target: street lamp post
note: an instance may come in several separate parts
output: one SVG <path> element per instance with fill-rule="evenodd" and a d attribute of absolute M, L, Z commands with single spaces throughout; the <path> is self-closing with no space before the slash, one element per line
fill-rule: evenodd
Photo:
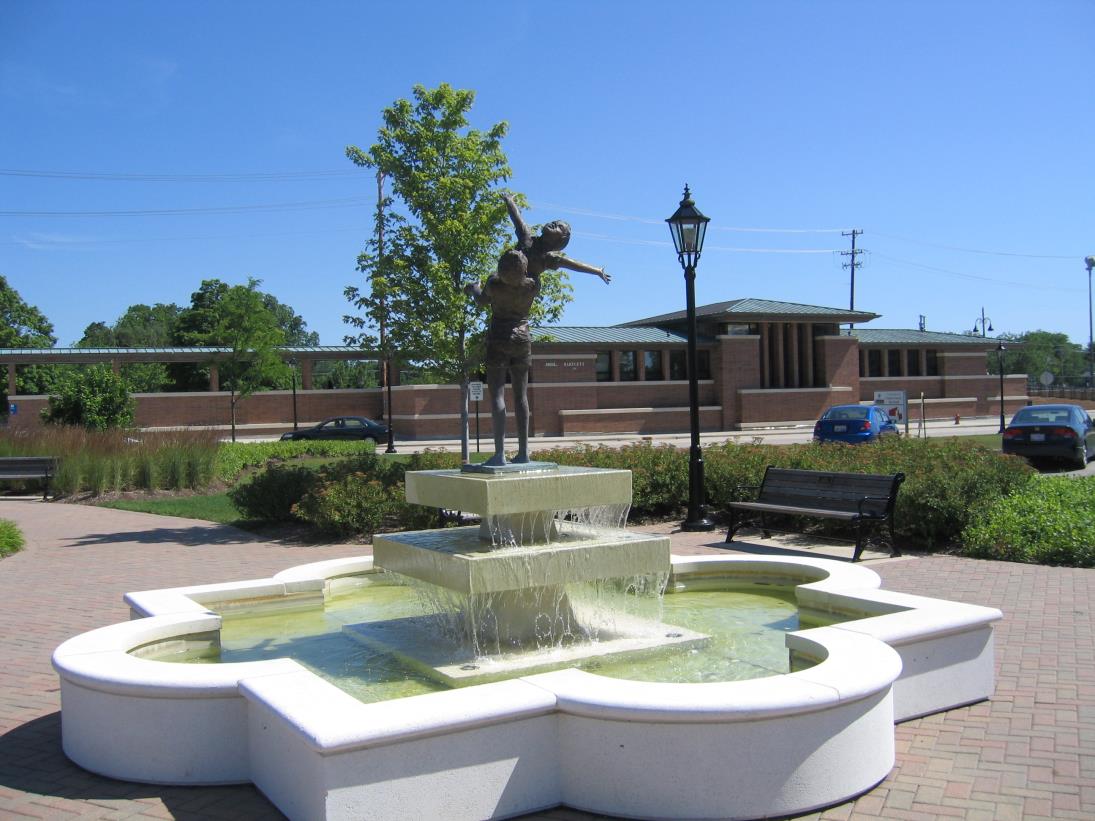
<path fill-rule="evenodd" d="M 1089 368 L 1088 389 L 1091 390 L 1095 389 L 1095 339 L 1093 339 L 1092 306 L 1092 271 L 1095 266 L 1095 256 L 1089 256 L 1085 258 L 1085 263 L 1088 275 L 1089 305 L 1089 347 L 1088 352 Z"/>
<path fill-rule="evenodd" d="M 1000 410 L 999 433 L 1003 433 L 1006 427 L 1005 420 L 1004 387 L 1004 352 L 1006 349 L 1005 343 L 1001 342 L 997 345 L 998 360 L 1000 399 Z"/>
<path fill-rule="evenodd" d="M 387 444 L 385 453 L 390 454 L 397 453 L 394 442 L 394 426 L 392 416 L 392 392 L 391 361 L 386 350 L 384 353 L 383 372 L 385 385 L 387 405 L 387 416 L 386 420 L 387 428 Z"/>
<path fill-rule="evenodd" d="M 993 330 L 991 318 L 986 318 L 983 306 L 981 310 L 981 315 L 979 319 L 975 319 L 974 326 L 971 332 L 976 336 L 979 332 L 983 338 L 987 336 L 987 332 L 995 331 Z M 977 329 L 980 324 L 980 331 Z"/>
<path fill-rule="evenodd" d="M 685 531 L 708 531 L 714 529 L 714 523 L 704 515 L 704 468 L 699 436 L 699 405 L 696 339 L 697 335 L 694 291 L 695 267 L 700 257 L 709 218 L 698 211 L 686 184 L 684 195 L 676 212 L 667 220 L 676 252 L 685 275 L 688 334 L 687 343 L 687 361 L 691 439 L 689 459 L 689 498 L 687 516 L 681 527 Z"/>

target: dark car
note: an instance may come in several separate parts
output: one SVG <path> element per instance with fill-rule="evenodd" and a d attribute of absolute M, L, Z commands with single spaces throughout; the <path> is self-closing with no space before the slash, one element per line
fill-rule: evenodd
<path fill-rule="evenodd" d="M 1095 426 L 1089 414 L 1080 406 L 1071 404 L 1025 406 L 1015 414 L 1002 436 L 1002 449 L 1005 454 L 1015 454 L 1030 458 L 1049 457 L 1072 461 L 1081 467 L 1085 466 L 1095 452 Z"/>
<path fill-rule="evenodd" d="M 828 409 L 815 424 L 813 436 L 815 440 L 820 442 L 831 441 L 855 444 L 876 441 L 885 436 L 898 436 L 898 428 L 882 408 L 871 405 L 838 405 Z"/>
<path fill-rule="evenodd" d="M 280 437 L 282 441 L 299 440 L 372 440 L 376 443 L 387 440 L 388 426 L 364 417 L 343 416 L 328 419 L 315 426 L 285 433 Z"/>

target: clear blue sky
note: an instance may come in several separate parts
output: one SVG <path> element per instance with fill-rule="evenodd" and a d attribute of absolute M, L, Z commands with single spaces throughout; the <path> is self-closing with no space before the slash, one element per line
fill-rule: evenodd
<path fill-rule="evenodd" d="M 345 285 L 356 282 L 355 262 L 369 224 L 376 182 L 343 157 L 347 144 L 372 145 L 382 109 L 420 83 L 474 89 L 476 127 L 508 120 L 512 187 L 528 195 L 530 223 L 563 217 L 573 224 L 572 257 L 608 267 L 613 284 L 578 274 L 565 325 L 602 325 L 684 308 L 684 283 L 663 220 L 675 210 L 686 181 L 712 222 L 696 285 L 699 304 L 748 296 L 846 308 L 849 296 L 840 229 L 861 228 L 864 266 L 856 278 L 856 307 L 882 314 L 872 328 L 915 328 L 922 313 L 930 330 L 967 331 L 984 308 L 996 331 L 1059 330 L 1084 343 L 1088 330 L 1086 255 L 1095 253 L 1095 3 L 1084 0 L 957 2 L 569 2 L 77 2 L 5 0 L 0 6 L 0 169 L 168 176 L 160 182 L 0 176 L 0 274 L 54 322 L 60 345 L 72 344 L 91 321 L 113 322 L 131 303 L 187 302 L 204 277 L 242 283 L 250 276 L 303 315 L 325 344 L 342 344 Z M 132 216 L 29 216 L 10 212 L 175 210 L 321 202 L 322 207 Z M 272 174 L 271 181 L 226 176 Z"/>

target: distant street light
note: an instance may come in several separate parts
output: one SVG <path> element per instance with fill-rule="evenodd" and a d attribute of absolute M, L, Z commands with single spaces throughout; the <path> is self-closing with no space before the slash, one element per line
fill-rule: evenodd
<path fill-rule="evenodd" d="M 688 331 L 687 346 L 687 362 L 691 437 L 689 463 L 689 498 L 687 516 L 681 527 L 685 531 L 711 531 L 715 524 L 704 515 L 704 469 L 699 434 L 699 413 L 696 339 L 697 334 L 694 285 L 696 264 L 699 260 L 709 219 L 698 211 L 686 184 L 684 195 L 676 212 L 667 220 L 676 252 L 683 269 L 686 282 L 686 298 Z"/>
<path fill-rule="evenodd" d="M 296 388 L 296 374 L 297 362 L 296 358 L 289 358 L 287 361 L 291 370 L 292 400 L 293 424 L 293 429 L 295 432 L 298 428 L 297 395 Z"/>
<path fill-rule="evenodd" d="M 976 336 L 979 332 L 982 337 L 986 337 L 988 332 L 993 332 L 992 322 L 990 318 L 986 318 L 984 309 L 982 306 L 980 318 L 975 320 L 972 332 Z M 980 325 L 980 330 L 978 330 L 978 325 Z"/>
<path fill-rule="evenodd" d="M 1006 347 L 1004 343 L 1000 342 L 997 347 L 1000 391 L 1000 412 L 999 433 L 1003 433 L 1006 427 L 1005 420 L 1004 389 L 1004 354 Z"/>
<path fill-rule="evenodd" d="M 1092 271 L 1095 266 L 1095 256 L 1089 256 L 1085 258 L 1085 263 L 1088 275 L 1089 295 L 1089 340 L 1088 357 L 1089 361 L 1088 386 L 1089 390 L 1095 387 L 1095 340 L 1093 340 L 1092 325 Z"/>

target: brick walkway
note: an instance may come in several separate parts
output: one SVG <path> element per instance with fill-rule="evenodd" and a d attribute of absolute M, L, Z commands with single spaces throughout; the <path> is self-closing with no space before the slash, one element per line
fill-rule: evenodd
<path fill-rule="evenodd" d="M 244 819 L 281 818 L 280 814 L 252 787 L 176 788 L 118 782 L 88 774 L 67 761 L 61 752 L 58 683 L 48 661 L 53 648 L 73 634 L 129 618 L 120 596 L 126 591 L 265 576 L 298 563 L 361 553 L 361 546 L 286 547 L 262 542 L 246 533 L 207 523 L 67 505 L 0 499 L 0 517 L 17 521 L 30 542 L 23 552 L 0 562 L 0 611 L 4 615 L 0 677 L 0 818 L 112 818 Z M 906 818 L 1095 818 L 1095 649 L 1091 612 L 1095 604 L 1095 571 L 969 561 L 947 556 L 870 562 L 890 589 L 995 606 L 1006 612 L 996 636 L 998 682 L 993 700 L 897 726 L 897 766 L 879 786 L 858 799 L 806 817 L 826 819 Z M 560 809 L 528 817 L 549 821 L 588 821 L 594 816 Z M 674 535 L 674 549 L 684 553 L 706 551 L 703 537 Z"/>

